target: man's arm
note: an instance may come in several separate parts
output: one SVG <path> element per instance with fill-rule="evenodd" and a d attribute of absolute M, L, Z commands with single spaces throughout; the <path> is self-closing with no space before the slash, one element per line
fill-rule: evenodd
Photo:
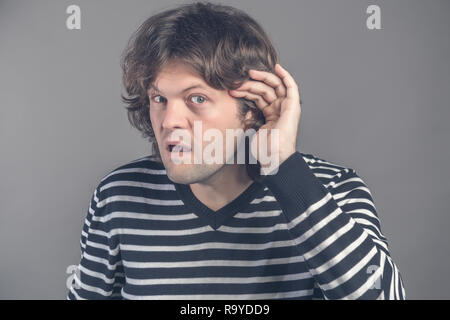
<path fill-rule="evenodd" d="M 108 222 L 103 213 L 105 208 L 100 202 L 98 195 L 98 186 L 93 193 L 83 227 L 80 240 L 81 256 L 81 260 L 71 286 L 66 297 L 69 300 L 79 300 L 121 299 L 120 291 L 124 283 L 123 267 L 120 256 L 118 244 L 113 241 L 109 234 L 109 229 Z"/>
<path fill-rule="evenodd" d="M 405 292 L 399 270 L 390 256 L 387 240 L 381 232 L 380 224 L 369 189 L 353 169 L 340 170 L 333 176 L 328 184 L 324 186 L 309 167 L 299 152 L 295 153 L 281 163 L 276 174 L 264 176 L 263 182 L 270 189 L 281 206 L 288 224 L 288 228 L 299 251 L 303 256 L 325 299 L 405 299 Z"/>

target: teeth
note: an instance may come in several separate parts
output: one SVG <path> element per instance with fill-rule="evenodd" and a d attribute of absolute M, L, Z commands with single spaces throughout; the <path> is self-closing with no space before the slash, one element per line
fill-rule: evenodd
<path fill-rule="evenodd" d="M 185 147 L 177 147 L 178 151 L 177 149 L 178 152 L 182 151 L 185 152 L 189 152 L 190 150 L 189 148 Z M 169 147 L 169 151 L 171 152 L 175 151 L 174 150 L 175 145 L 170 145 Z"/>

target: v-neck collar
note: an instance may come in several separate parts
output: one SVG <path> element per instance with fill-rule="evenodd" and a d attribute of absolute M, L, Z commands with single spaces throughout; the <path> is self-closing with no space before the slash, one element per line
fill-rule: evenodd
<path fill-rule="evenodd" d="M 182 184 L 174 183 L 177 193 L 185 205 L 192 210 L 194 214 L 195 214 L 207 224 L 211 226 L 215 231 L 229 219 L 233 217 L 238 211 L 243 209 L 264 187 L 260 182 L 253 181 L 251 185 L 244 190 L 239 196 L 223 207 L 215 211 L 211 209 L 201 202 L 193 193 L 189 185 L 187 184 Z"/>

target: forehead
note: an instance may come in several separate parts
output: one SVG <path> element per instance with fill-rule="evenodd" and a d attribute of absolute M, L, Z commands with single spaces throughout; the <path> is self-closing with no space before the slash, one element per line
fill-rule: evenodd
<path fill-rule="evenodd" d="M 153 83 L 150 84 L 149 87 L 159 91 L 160 90 L 164 90 L 166 86 L 182 86 L 201 85 L 205 87 L 205 88 L 209 88 L 208 84 L 204 80 L 192 67 L 184 63 L 178 62 L 170 62 L 161 69 Z"/>

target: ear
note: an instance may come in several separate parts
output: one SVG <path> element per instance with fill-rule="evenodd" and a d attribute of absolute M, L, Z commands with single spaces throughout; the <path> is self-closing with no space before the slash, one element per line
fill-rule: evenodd
<path fill-rule="evenodd" d="M 244 121 L 245 122 L 249 120 L 251 120 L 252 116 L 252 114 L 251 110 L 248 110 L 245 116 Z"/>
<path fill-rule="evenodd" d="M 244 125 L 244 130 L 250 128 L 254 120 L 253 119 L 253 115 L 251 111 L 252 110 L 248 110 L 245 116 L 243 121 Z"/>

